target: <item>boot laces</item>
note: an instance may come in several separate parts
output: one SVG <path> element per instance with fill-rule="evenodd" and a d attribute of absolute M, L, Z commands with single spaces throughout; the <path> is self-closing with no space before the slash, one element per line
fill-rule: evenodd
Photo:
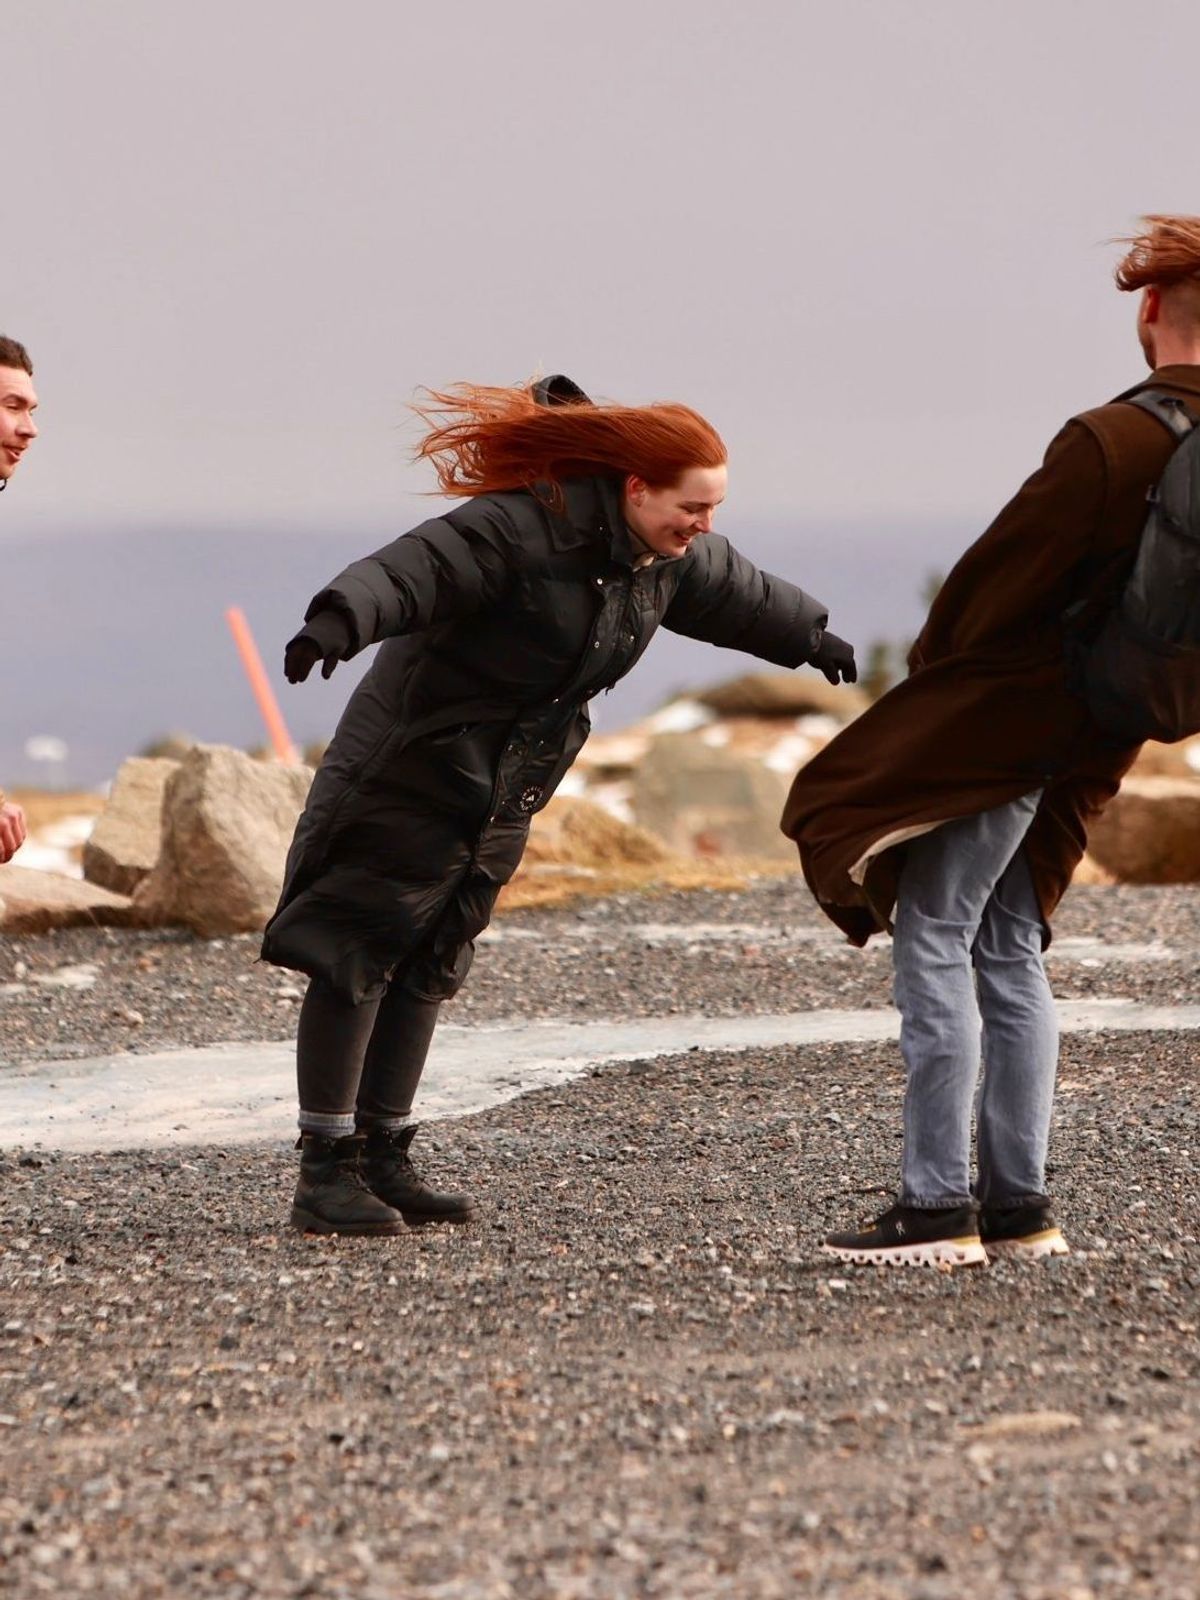
<path fill-rule="evenodd" d="M 360 1158 L 356 1156 L 339 1164 L 343 1178 L 348 1187 L 358 1191 L 370 1192 L 370 1186 L 362 1167 Z"/>

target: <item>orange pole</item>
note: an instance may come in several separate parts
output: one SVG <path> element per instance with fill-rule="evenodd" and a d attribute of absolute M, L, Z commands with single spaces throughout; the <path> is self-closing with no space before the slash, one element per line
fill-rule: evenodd
<path fill-rule="evenodd" d="M 274 754 L 279 761 L 289 764 L 297 764 L 298 756 L 289 734 L 245 615 L 239 607 L 230 607 L 224 613 L 235 642 L 241 661 L 265 724 Z"/>

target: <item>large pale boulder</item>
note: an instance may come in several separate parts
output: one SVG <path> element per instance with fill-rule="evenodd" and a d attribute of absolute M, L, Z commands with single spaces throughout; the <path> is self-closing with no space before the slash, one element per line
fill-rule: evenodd
<path fill-rule="evenodd" d="M 1200 778 L 1129 776 L 1102 816 L 1089 825 L 1088 853 L 1119 881 L 1137 883 L 1200 882 Z"/>
<path fill-rule="evenodd" d="M 130 899 L 93 884 L 54 873 L 7 865 L 0 867 L 0 929 L 7 934 L 37 934 L 68 927 L 94 925 L 119 926 L 128 924 L 135 919 Z"/>
<path fill-rule="evenodd" d="M 761 761 L 706 742 L 700 734 L 668 734 L 655 738 L 632 776 L 631 807 L 636 824 L 662 839 L 670 850 L 688 856 L 794 857 L 794 845 L 780 833 L 779 823 L 791 776 L 772 770 Z"/>
<path fill-rule="evenodd" d="M 692 694 L 691 699 L 720 716 L 777 716 L 828 715 L 843 723 L 849 722 L 867 708 L 871 701 L 862 689 L 851 685 L 833 685 L 812 669 L 802 668 L 795 672 L 769 672 L 751 673 Z"/>
<path fill-rule="evenodd" d="M 163 797 L 167 781 L 179 765 L 176 760 L 135 757 L 125 761 L 119 769 L 107 802 L 83 850 L 83 874 L 88 881 L 129 896 L 156 865 L 160 849 Z"/>
<path fill-rule="evenodd" d="M 182 923 L 205 937 L 260 929 L 273 910 L 280 890 L 288 845 L 312 779 L 311 768 L 260 762 L 230 747 L 200 745 L 188 752 L 164 787 L 161 850 L 157 864 L 136 890 L 135 903 L 145 921 Z"/>

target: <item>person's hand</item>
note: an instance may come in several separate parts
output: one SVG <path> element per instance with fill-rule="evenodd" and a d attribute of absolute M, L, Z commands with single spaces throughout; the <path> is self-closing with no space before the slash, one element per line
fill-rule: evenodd
<path fill-rule="evenodd" d="M 21 807 L 13 802 L 0 805 L 0 864 L 9 862 L 24 841 L 27 833 L 25 816 Z"/>
<path fill-rule="evenodd" d="M 853 648 L 851 644 L 826 630 L 823 636 L 821 644 L 810 660 L 810 664 L 822 672 L 829 682 L 835 685 L 839 682 L 852 683 L 857 681 L 857 667 Z"/>
<path fill-rule="evenodd" d="M 352 640 L 350 625 L 341 612 L 324 610 L 315 614 L 285 647 L 284 672 L 289 683 L 304 682 L 318 660 L 322 661 L 322 678 L 328 679 L 351 646 Z"/>

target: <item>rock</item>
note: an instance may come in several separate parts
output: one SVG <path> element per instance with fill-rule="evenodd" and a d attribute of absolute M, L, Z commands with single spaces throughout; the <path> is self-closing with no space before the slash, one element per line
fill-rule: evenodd
<path fill-rule="evenodd" d="M 962 1428 L 963 1436 L 977 1439 L 1037 1436 L 1071 1430 L 1080 1427 L 1080 1418 L 1074 1414 L 1050 1409 L 1031 1412 L 1012 1412 L 1002 1414 L 975 1425 Z"/>
<path fill-rule="evenodd" d="M 833 685 L 811 669 L 802 668 L 795 672 L 752 673 L 696 693 L 689 697 L 722 716 L 799 716 L 807 714 L 830 715 L 847 724 L 868 707 L 870 699 L 862 689 L 849 685 Z"/>
<path fill-rule="evenodd" d="M 52 873 L 7 865 L 0 867 L 0 927 L 6 933 L 44 933 L 55 929 L 91 925 L 124 926 L 135 920 L 130 899 L 93 884 Z"/>
<path fill-rule="evenodd" d="M 707 747 L 723 749 L 736 756 L 753 758 L 791 780 L 802 766 L 839 731 L 839 724 L 831 716 L 809 713 L 802 716 L 731 716 L 722 718 L 699 730 L 696 736 Z"/>
<path fill-rule="evenodd" d="M 591 870 L 628 866 L 652 866 L 669 861 L 670 853 L 663 842 L 643 829 L 623 822 L 601 807 L 583 799 L 556 797 L 534 818 L 529 841 L 522 864 L 522 870 L 552 867 Z"/>
<path fill-rule="evenodd" d="M 139 758 L 156 759 L 166 759 L 176 762 L 181 761 L 196 746 L 196 742 L 188 733 L 174 732 L 159 737 L 149 743 L 138 752 Z"/>
<path fill-rule="evenodd" d="M 1131 777 L 1126 778 L 1117 796 L 1089 827 L 1089 854 L 1121 883 L 1188 883 L 1200 880 L 1200 777 Z"/>
<path fill-rule="evenodd" d="M 1078 864 L 1071 879 L 1072 885 L 1093 886 L 1112 886 L 1117 880 L 1113 873 L 1100 865 L 1091 853 L 1085 853 Z"/>
<path fill-rule="evenodd" d="M 1148 741 L 1142 746 L 1129 776 L 1140 778 L 1152 776 L 1173 777 L 1192 777 L 1200 774 L 1200 735 L 1171 744 L 1165 744 L 1155 741 Z"/>
<path fill-rule="evenodd" d="M 707 743 L 700 734 L 668 734 L 655 739 L 633 776 L 631 802 L 636 823 L 662 838 L 669 850 L 691 856 L 736 856 L 794 859 L 795 847 L 778 828 L 791 777 L 770 769 L 759 761 Z"/>
<path fill-rule="evenodd" d="M 644 757 L 648 750 L 654 734 L 644 722 L 614 733 L 590 735 L 577 760 L 574 773 L 583 775 L 589 784 L 628 777 Z"/>
<path fill-rule="evenodd" d="M 281 884 L 288 846 L 312 778 L 311 768 L 259 762 L 229 747 L 200 745 L 190 750 L 169 778 L 164 791 L 161 851 L 156 867 L 136 889 L 135 904 L 144 921 L 182 923 L 204 937 L 260 929 L 274 909 Z"/>
<path fill-rule="evenodd" d="M 589 798 L 605 786 L 625 783 L 638 768 L 657 740 L 666 735 L 689 734 L 708 747 L 754 758 L 789 778 L 868 703 L 859 690 L 835 688 L 819 679 L 815 684 L 797 684 L 789 674 L 751 674 L 696 697 L 680 696 L 636 723 L 615 732 L 592 734 L 581 751 L 572 776 Z M 600 803 L 613 810 L 604 797 Z"/>
<path fill-rule="evenodd" d="M 123 763 L 114 782 L 109 799 L 83 850 L 84 878 L 120 894 L 130 895 L 157 864 L 160 846 L 163 794 L 168 780 L 179 764 L 175 759 L 131 758 Z"/>

